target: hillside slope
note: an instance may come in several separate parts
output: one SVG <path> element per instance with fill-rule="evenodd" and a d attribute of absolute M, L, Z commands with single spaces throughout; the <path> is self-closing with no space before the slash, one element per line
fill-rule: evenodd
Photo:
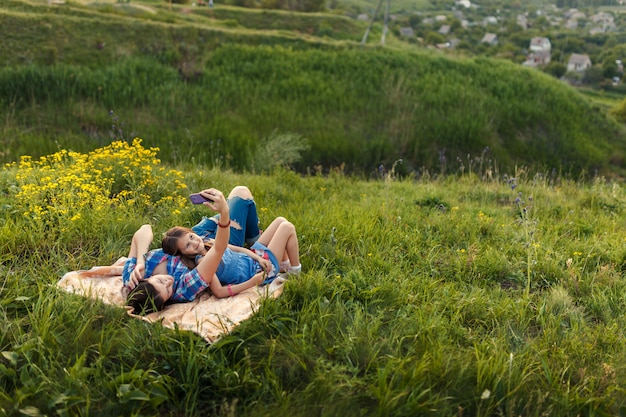
<path fill-rule="evenodd" d="M 483 154 L 504 171 L 520 164 L 578 175 L 583 172 L 621 175 L 625 145 L 623 129 L 574 90 L 541 73 L 503 61 L 484 59 L 452 59 L 427 51 L 409 51 L 360 45 L 357 41 L 341 41 L 309 35 L 293 30 L 264 30 L 244 28 L 232 22 L 250 20 L 265 12 L 243 10 L 237 21 L 235 7 L 229 9 L 228 21 L 206 16 L 206 8 L 197 10 L 154 8 L 151 12 L 106 6 L 86 7 L 77 5 L 49 8 L 38 3 L 10 0 L 0 7 L 0 23 L 7 33 L 0 50 L 5 66 L 0 70 L 1 106 L 10 110 L 4 129 L 3 144 L 16 150 L 6 158 L 14 159 L 21 153 L 49 152 L 46 144 L 67 144 L 83 150 L 110 140 L 109 108 L 122 115 L 134 134 L 141 136 L 147 145 L 159 147 L 182 162 L 190 152 L 200 161 L 243 169 L 251 167 L 255 151 L 272 132 L 291 132 L 306 138 L 312 145 L 297 168 L 302 171 L 315 165 L 326 167 L 343 165 L 352 172 L 369 172 L 402 158 L 404 171 L 468 169 Z M 303 20 L 327 19 L 318 25 L 339 39 L 357 38 L 361 28 L 342 17 L 302 16 Z M 274 12 L 273 27 L 293 25 L 295 13 Z"/>

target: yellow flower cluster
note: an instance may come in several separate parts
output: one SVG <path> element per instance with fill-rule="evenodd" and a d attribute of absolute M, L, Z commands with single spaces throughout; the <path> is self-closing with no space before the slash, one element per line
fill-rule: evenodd
<path fill-rule="evenodd" d="M 108 210 L 123 207 L 131 207 L 135 209 L 154 208 L 165 205 L 175 210 L 186 205 L 186 199 L 177 192 L 185 188 L 182 172 L 161 167 L 157 156 L 158 148 L 144 148 L 137 137 L 131 144 L 123 141 L 117 141 L 86 154 L 62 150 L 54 154 L 42 157 L 37 162 L 28 156 L 22 157 L 19 163 L 12 164 L 17 166 L 16 180 L 18 184 L 16 197 L 26 217 L 46 222 L 53 221 L 78 221 L 85 210 L 95 211 Z"/>

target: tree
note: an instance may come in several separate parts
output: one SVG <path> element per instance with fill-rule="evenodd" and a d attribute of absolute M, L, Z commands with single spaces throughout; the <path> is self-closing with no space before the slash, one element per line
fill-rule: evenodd
<path fill-rule="evenodd" d="M 606 79 L 612 79 L 613 77 L 618 75 L 618 68 L 616 62 L 616 57 L 612 56 L 608 56 L 604 61 L 602 64 L 603 76 Z"/>
<path fill-rule="evenodd" d="M 432 31 L 428 31 L 425 36 L 425 42 L 430 45 L 433 45 L 443 43 L 446 41 L 446 38 L 437 32 Z"/>
<path fill-rule="evenodd" d="M 567 68 L 565 64 L 558 62 L 552 61 L 545 67 L 544 72 L 549 74 L 558 79 L 559 79 L 564 76 L 567 71 Z"/>
<path fill-rule="evenodd" d="M 594 65 L 586 70 L 582 78 L 582 83 L 589 85 L 598 85 L 604 80 L 603 71 L 602 67 L 598 65 Z"/>

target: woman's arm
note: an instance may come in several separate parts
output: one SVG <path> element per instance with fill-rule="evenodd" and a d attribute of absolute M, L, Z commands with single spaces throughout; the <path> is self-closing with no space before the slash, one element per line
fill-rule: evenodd
<path fill-rule="evenodd" d="M 137 230 L 133 236 L 129 253 L 129 258 L 137 258 L 137 263 L 130 275 L 130 279 L 127 285 L 132 290 L 144 276 L 145 270 L 145 261 L 144 256 L 148 251 L 153 239 L 153 234 L 151 226 L 148 224 L 144 224 Z"/>

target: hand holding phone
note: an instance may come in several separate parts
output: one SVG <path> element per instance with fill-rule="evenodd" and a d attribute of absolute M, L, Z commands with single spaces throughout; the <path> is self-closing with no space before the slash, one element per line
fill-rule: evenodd
<path fill-rule="evenodd" d="M 199 193 L 194 193 L 189 196 L 190 200 L 193 204 L 203 204 L 204 202 L 208 202 L 213 203 L 214 201 L 205 197 Z"/>

